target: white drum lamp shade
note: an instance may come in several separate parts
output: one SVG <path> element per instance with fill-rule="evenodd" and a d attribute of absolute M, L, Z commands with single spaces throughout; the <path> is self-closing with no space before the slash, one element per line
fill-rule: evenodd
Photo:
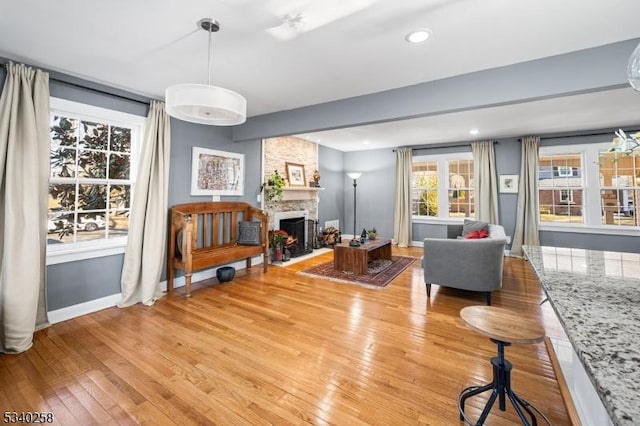
<path fill-rule="evenodd" d="M 627 70 L 628 80 L 631 85 L 636 91 L 640 91 L 640 44 L 638 44 L 629 59 Z"/>
<path fill-rule="evenodd" d="M 168 114 L 181 120 L 195 123 L 212 125 L 227 126 L 242 124 L 246 121 L 246 98 L 231 90 L 214 86 L 199 84 L 178 84 L 167 88 L 165 94 L 166 106 Z"/>
<path fill-rule="evenodd" d="M 208 60 L 208 84 L 177 84 L 168 87 L 165 92 L 166 112 L 171 116 L 184 121 L 208 125 L 229 126 L 241 124 L 246 121 L 247 102 L 243 96 L 231 90 L 211 85 L 211 44 L 212 34 L 220 29 L 219 23 L 209 18 L 203 18 L 197 22 L 197 27 L 209 33 Z"/>

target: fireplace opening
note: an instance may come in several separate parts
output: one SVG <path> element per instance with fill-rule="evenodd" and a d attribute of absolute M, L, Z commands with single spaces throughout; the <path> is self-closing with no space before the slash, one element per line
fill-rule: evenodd
<path fill-rule="evenodd" d="M 291 257 L 298 257 L 313 252 L 313 229 L 310 233 L 307 228 L 309 227 L 308 222 L 314 223 L 311 221 L 307 220 L 303 217 L 281 219 L 279 225 L 281 230 L 285 231 L 291 236 L 292 243 L 286 247 L 290 252 Z"/>

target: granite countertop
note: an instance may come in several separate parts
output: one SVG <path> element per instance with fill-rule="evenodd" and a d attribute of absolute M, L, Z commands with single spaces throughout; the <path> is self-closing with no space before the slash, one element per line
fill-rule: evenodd
<path fill-rule="evenodd" d="M 640 254 L 551 247 L 525 246 L 524 251 L 564 329 L 612 420 L 617 425 L 640 425 Z"/>

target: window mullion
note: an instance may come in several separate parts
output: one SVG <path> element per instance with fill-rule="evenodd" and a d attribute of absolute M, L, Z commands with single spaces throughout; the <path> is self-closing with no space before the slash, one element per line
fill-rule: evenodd
<path fill-rule="evenodd" d="M 445 218 L 449 218 L 449 209 L 450 209 L 448 196 L 449 192 L 449 161 L 441 158 L 438 162 L 438 182 L 439 180 L 438 189 L 438 217 Z"/>
<path fill-rule="evenodd" d="M 584 198 L 583 202 L 584 216 L 584 224 L 590 226 L 601 226 L 601 211 L 600 188 L 599 167 L 598 163 L 599 159 L 599 151 L 596 146 L 586 147 L 584 154 L 583 165 L 585 178 L 583 183 L 584 187 Z"/>

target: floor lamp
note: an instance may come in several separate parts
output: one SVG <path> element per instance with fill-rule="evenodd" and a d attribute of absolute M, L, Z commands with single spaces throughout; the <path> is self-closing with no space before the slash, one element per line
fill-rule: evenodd
<path fill-rule="evenodd" d="M 346 174 L 353 180 L 354 196 L 354 212 L 353 227 L 354 225 L 353 237 L 348 246 L 355 247 L 361 246 L 357 239 L 356 216 L 356 195 L 357 179 L 363 174 L 359 172 L 351 172 Z"/>

